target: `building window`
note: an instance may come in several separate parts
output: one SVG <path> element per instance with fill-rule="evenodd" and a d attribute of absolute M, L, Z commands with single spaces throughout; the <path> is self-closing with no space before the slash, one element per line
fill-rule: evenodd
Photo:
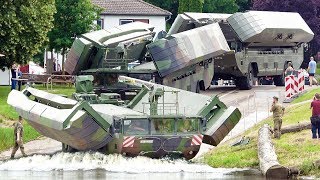
<path fill-rule="evenodd" d="M 130 19 L 120 19 L 120 25 L 126 24 L 134 22 L 134 20 Z"/>
<path fill-rule="evenodd" d="M 149 19 L 134 19 L 134 22 L 141 22 L 149 24 Z"/>
<path fill-rule="evenodd" d="M 97 25 L 100 26 L 101 29 L 104 29 L 104 19 L 100 19 L 98 20 L 97 21 Z"/>
<path fill-rule="evenodd" d="M 119 24 L 120 25 L 126 24 L 134 22 L 143 22 L 149 24 L 149 19 L 120 19 Z"/>

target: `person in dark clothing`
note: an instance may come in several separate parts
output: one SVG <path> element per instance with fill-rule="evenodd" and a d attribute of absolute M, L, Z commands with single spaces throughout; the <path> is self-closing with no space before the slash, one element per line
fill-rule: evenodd
<path fill-rule="evenodd" d="M 17 72 L 18 77 L 16 78 L 21 78 L 22 74 L 22 73 L 20 69 L 20 65 L 18 65 L 18 71 L 17 69 L 18 74 Z M 17 84 L 18 82 L 18 90 L 21 91 L 22 81 L 18 81 Z"/>
<path fill-rule="evenodd" d="M 311 103 L 311 107 L 310 107 L 312 110 L 312 117 L 310 118 L 311 122 L 312 130 L 312 137 L 313 139 L 320 138 L 320 94 L 316 93 L 314 98 L 312 102 Z M 317 135 L 318 133 L 318 137 Z"/>
<path fill-rule="evenodd" d="M 54 57 L 53 62 L 53 70 L 55 73 L 56 69 L 56 59 Z"/>
<path fill-rule="evenodd" d="M 13 64 L 11 70 L 11 90 L 16 89 L 17 79 L 16 81 L 17 75 L 17 68 L 16 64 Z"/>

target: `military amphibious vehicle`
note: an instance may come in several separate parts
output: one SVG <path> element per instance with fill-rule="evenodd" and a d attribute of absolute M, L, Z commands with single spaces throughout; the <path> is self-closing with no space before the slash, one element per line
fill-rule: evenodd
<path fill-rule="evenodd" d="M 284 72 L 287 66 L 288 62 L 292 62 L 295 69 L 299 69 L 303 61 L 303 44 L 312 41 L 314 34 L 306 23 L 298 13 L 288 12 L 252 11 L 242 13 L 228 14 L 202 13 L 186 13 L 178 15 L 168 33 L 168 36 L 190 30 L 191 29 L 196 30 L 200 27 L 206 26 L 214 23 L 218 23 L 231 50 L 233 50 L 214 58 L 214 79 L 231 79 L 235 80 L 235 84 L 241 89 L 251 89 L 255 78 L 272 77 L 275 85 L 284 85 Z"/>
<path fill-rule="evenodd" d="M 130 156 L 142 155 L 157 158 L 172 154 L 177 154 L 187 159 L 191 159 L 197 154 L 202 143 L 206 143 L 215 146 L 219 144 L 238 122 L 241 116 L 239 110 L 234 107 L 227 107 L 216 97 L 210 97 L 137 79 L 124 76 L 119 76 L 119 81 L 133 85 L 140 88 L 139 93 L 130 101 L 121 100 L 119 94 L 111 93 L 103 93 L 99 96 L 93 93 L 92 76 L 82 76 L 77 78 L 76 87 L 75 100 L 28 87 L 21 92 L 14 90 L 10 92 L 7 102 L 33 127 L 41 134 L 63 143 L 63 151 L 73 152 L 74 151 L 85 151 L 89 150 L 100 151 L 108 154 L 113 153 L 118 153 Z"/>
<path fill-rule="evenodd" d="M 149 81 L 194 92 L 199 92 L 200 88 L 204 90 L 210 86 L 213 75 L 213 58 L 230 51 L 227 43 L 218 24 L 213 24 L 194 30 L 187 31 L 180 33 L 152 42 L 154 36 L 153 29 L 150 25 L 138 22 L 123 25 L 107 30 L 101 30 L 88 33 L 82 35 L 75 40 L 68 54 L 66 64 L 66 71 L 70 74 L 74 74 L 91 75 L 96 76 L 97 81 L 96 92 L 113 92 L 120 93 L 123 98 L 127 92 L 128 94 L 138 91 L 132 87 L 126 87 L 117 81 L 118 75 L 124 75 Z M 143 64 L 135 68 L 129 68 L 130 63 L 138 62 Z"/>

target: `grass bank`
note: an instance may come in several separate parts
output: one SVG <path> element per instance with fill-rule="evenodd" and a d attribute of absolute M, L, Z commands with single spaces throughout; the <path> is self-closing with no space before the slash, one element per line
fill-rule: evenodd
<path fill-rule="evenodd" d="M 320 171 L 315 169 L 313 166 L 313 161 L 320 159 L 320 140 L 315 140 L 311 139 L 311 130 L 305 130 L 297 133 L 290 133 L 282 135 L 280 140 L 273 140 L 275 146 L 279 161 L 282 165 L 290 167 L 298 167 L 301 171 L 302 175 L 313 175 L 320 176 Z M 235 140 L 229 141 L 219 146 L 207 154 L 205 156 L 204 161 L 208 164 L 213 167 L 242 168 L 247 167 L 258 168 L 259 164 L 257 149 L 257 140 L 258 130 L 262 125 L 267 123 L 273 127 L 273 122 L 271 118 L 269 118 L 259 123 L 255 126 L 244 133 L 244 136 L 250 137 L 251 141 L 248 145 L 233 147 L 229 144 Z M 311 114 L 310 108 L 310 103 L 306 103 L 298 104 L 294 106 L 287 108 L 283 120 L 283 126 L 291 125 L 300 122 L 308 121 Z M 315 89 L 298 98 L 294 103 L 296 103 L 311 99 L 315 92 L 320 92 L 320 89 Z"/>
<path fill-rule="evenodd" d="M 0 152 L 9 148 L 13 146 L 14 144 L 13 128 L 12 126 L 13 122 L 17 120 L 18 118 L 18 113 L 12 107 L 7 104 L 7 97 L 9 93 L 11 90 L 10 86 L 0 86 Z M 37 131 L 32 128 L 28 123 L 24 122 L 24 136 L 23 138 L 24 142 L 27 142 L 35 139 L 39 137 L 40 135 Z M 74 87 L 70 87 L 56 86 L 52 88 L 54 89 L 47 92 L 49 92 L 57 94 L 62 94 L 66 95 L 70 97 L 74 91 Z M 40 85 L 35 88 L 40 89 L 45 90 L 46 88 Z M 5 126 L 1 126 L 1 124 L 4 125 L 5 123 Z"/>

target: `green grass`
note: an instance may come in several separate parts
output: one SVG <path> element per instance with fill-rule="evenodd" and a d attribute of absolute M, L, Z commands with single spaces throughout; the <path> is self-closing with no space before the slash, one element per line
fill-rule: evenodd
<path fill-rule="evenodd" d="M 311 130 L 305 130 L 297 133 L 290 133 L 282 135 L 280 140 L 273 140 L 274 142 L 279 162 L 283 165 L 289 167 L 298 167 L 301 171 L 302 175 L 313 175 L 320 176 L 320 171 L 315 169 L 312 164 L 315 160 L 320 159 L 320 141 L 311 139 Z M 257 140 L 258 130 L 262 125 L 267 123 L 273 127 L 273 122 L 271 118 L 269 118 L 260 123 L 243 134 L 251 139 L 248 145 L 232 147 L 229 145 L 233 140 L 227 142 L 217 147 L 207 154 L 205 156 L 204 161 L 208 164 L 213 167 L 242 168 L 247 167 L 258 168 L 259 164 L 257 152 Z M 310 103 L 303 103 L 295 106 L 291 108 L 287 108 L 283 121 L 284 126 L 301 122 L 309 121 L 309 118 L 311 114 L 309 107 Z"/>
<path fill-rule="evenodd" d="M 314 96 L 316 93 L 320 93 L 320 88 L 315 88 L 317 89 L 314 89 L 304 94 L 293 101 L 292 103 L 297 103 L 302 102 L 308 100 L 312 100 Z"/>
<path fill-rule="evenodd" d="M 0 86 L 0 123 L 6 122 L 9 123 L 9 124 L 18 119 L 18 113 L 12 107 L 7 104 L 7 97 L 9 93 L 11 90 L 10 86 Z M 11 147 L 14 145 L 14 142 L 13 127 L 0 127 L 0 151 L 2 151 Z M 36 139 L 41 135 L 39 133 L 28 124 L 25 121 L 24 126 L 24 135 L 23 139 L 25 143 L 26 142 Z M 69 97 L 71 97 L 72 93 L 76 90 L 73 87 L 55 86 L 54 85 L 53 90 L 52 90 L 47 91 L 56 94 L 63 94 Z M 36 88 L 39 89 L 46 90 L 46 88 L 41 85 L 36 85 Z"/>
<path fill-rule="evenodd" d="M 14 144 L 14 137 L 13 128 L 5 127 L 1 127 L 0 130 L 0 152 L 9 148 L 13 146 Z M 23 141 L 26 142 L 36 139 L 41 135 L 29 125 L 30 124 L 24 123 L 24 132 Z"/>
<path fill-rule="evenodd" d="M 317 63 L 316 75 L 317 73 L 319 76 L 320 72 L 320 63 Z"/>
<path fill-rule="evenodd" d="M 7 97 L 11 89 L 9 86 L 0 86 L 0 118 L 2 121 L 6 119 L 17 119 L 18 117 L 18 115 L 14 109 L 7 104 Z"/>
<path fill-rule="evenodd" d="M 18 118 L 18 114 L 17 113 L 12 107 L 7 104 L 7 97 L 9 93 L 11 90 L 10 86 L 0 86 L 0 121 L 2 121 L 7 119 L 14 120 Z M 72 93 L 76 91 L 75 90 L 73 87 L 55 86 L 54 85 L 53 90 L 49 90 L 48 92 L 56 94 L 63 94 L 69 96 L 67 97 L 71 97 Z M 46 87 L 44 87 L 41 85 L 36 85 L 36 87 L 35 88 L 43 90 L 46 90 Z"/>

